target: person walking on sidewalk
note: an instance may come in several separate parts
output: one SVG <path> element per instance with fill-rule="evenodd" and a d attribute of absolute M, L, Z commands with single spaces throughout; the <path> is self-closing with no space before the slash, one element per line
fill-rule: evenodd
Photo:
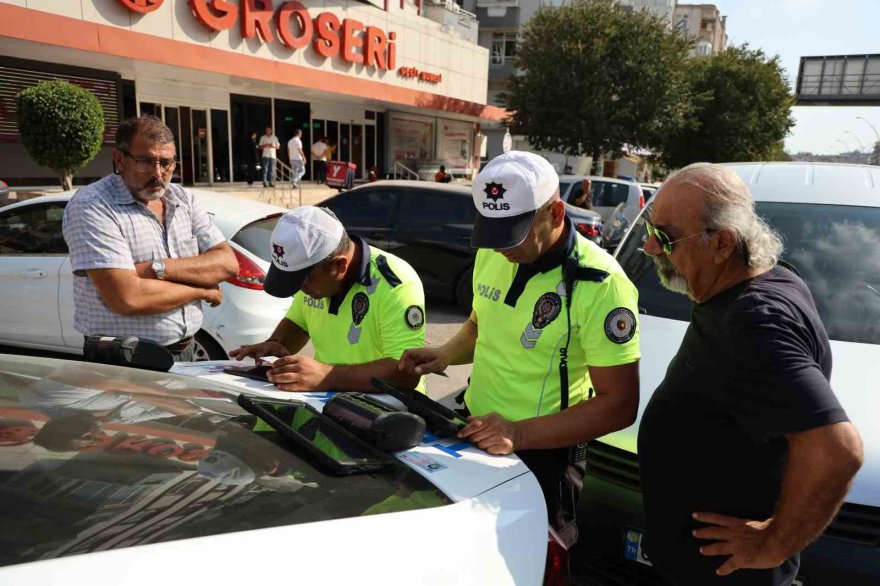
<path fill-rule="evenodd" d="M 328 139 L 325 136 L 313 144 L 311 148 L 311 152 L 313 159 L 316 180 L 318 184 L 323 184 L 326 180 L 326 173 L 327 157 L 329 150 Z"/>
<path fill-rule="evenodd" d="M 277 136 L 274 135 L 271 126 L 265 127 L 265 134 L 261 137 L 258 145 L 262 150 L 263 180 L 263 187 L 274 187 L 274 177 L 275 165 L 277 157 L 277 151 L 280 147 Z"/>
<path fill-rule="evenodd" d="M 297 188 L 300 180 L 305 173 L 305 169 L 306 157 L 303 150 L 303 146 L 301 138 L 302 132 L 299 128 L 294 132 L 294 136 L 289 141 L 287 147 L 290 164 L 292 171 L 291 182 L 293 188 Z"/>

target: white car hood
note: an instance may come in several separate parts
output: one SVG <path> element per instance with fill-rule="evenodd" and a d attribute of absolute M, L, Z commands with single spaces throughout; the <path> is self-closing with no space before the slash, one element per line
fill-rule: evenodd
<path fill-rule="evenodd" d="M 466 441 L 453 438 L 438 439 L 426 434 L 426 439 L 421 445 L 395 454 L 397 458 L 427 479 L 454 501 L 459 501 L 477 496 L 518 476 L 531 473 L 524 463 L 515 456 L 492 456 Z M 234 387 L 252 394 L 258 394 L 280 399 L 306 401 L 319 410 L 323 410 L 323 406 L 331 395 L 327 393 L 292 393 L 275 390 L 274 385 L 223 373 L 223 366 L 244 364 L 236 361 L 208 361 L 193 363 L 176 363 L 172 369 L 173 373 L 207 379 Z M 394 399 L 383 395 L 383 399 L 393 403 Z"/>
<path fill-rule="evenodd" d="M 835 393 L 853 424 L 857 427 L 863 439 L 865 455 L 864 465 L 857 475 L 846 501 L 867 506 L 880 506 L 880 423 L 878 417 L 880 407 L 880 345 L 832 341 L 833 366 L 831 384 Z M 638 418 L 634 425 L 613 434 L 603 437 L 601 441 L 633 453 L 637 451 L 637 434 L 642 415 L 651 395 L 663 379 L 669 363 L 677 352 L 689 324 L 686 322 L 642 315 L 640 319 L 640 338 L 643 355 L 640 364 L 640 400 Z"/>

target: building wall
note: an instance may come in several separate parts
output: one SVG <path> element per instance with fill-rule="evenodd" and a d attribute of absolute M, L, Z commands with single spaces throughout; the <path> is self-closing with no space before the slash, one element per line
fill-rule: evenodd
<path fill-rule="evenodd" d="M 677 30 L 684 32 L 690 37 L 697 40 L 697 45 L 691 52 L 691 56 L 707 56 L 707 54 L 716 55 L 726 48 L 728 39 L 726 31 L 726 16 L 722 16 L 716 5 L 710 4 L 678 4 L 675 8 L 673 27 Z M 706 50 L 701 52 L 701 46 L 705 46 Z"/>
<path fill-rule="evenodd" d="M 222 51 L 260 58 L 269 61 L 304 66 L 311 69 L 339 74 L 348 77 L 381 82 L 388 85 L 446 96 L 485 105 L 488 68 L 488 51 L 476 44 L 462 39 L 453 31 L 445 32 L 440 23 L 418 15 L 416 5 L 408 0 L 401 10 L 399 2 L 389 2 L 390 12 L 352 0 L 302 0 L 313 19 L 321 12 L 332 12 L 341 20 L 350 19 L 396 34 L 397 67 L 414 67 L 422 71 L 442 74 L 441 83 L 433 84 L 402 76 L 395 70 L 382 70 L 349 63 L 340 58 L 324 59 L 310 46 L 292 51 L 278 41 L 274 21 L 271 28 L 275 40 L 263 42 L 256 38 L 243 38 L 240 28 L 241 17 L 231 29 L 215 32 L 203 25 L 195 16 L 187 0 L 165 0 L 157 10 L 140 16 L 123 7 L 118 0 L 0 0 L 0 4 L 8 4 L 88 22 L 189 44 L 210 47 Z M 268 4 L 280 7 L 281 1 L 263 0 Z M 145 59 L 149 57 L 149 46 L 144 46 Z"/>

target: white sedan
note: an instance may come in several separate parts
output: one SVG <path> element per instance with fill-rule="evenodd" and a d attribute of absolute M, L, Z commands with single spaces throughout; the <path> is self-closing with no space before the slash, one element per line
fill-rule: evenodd
<path fill-rule="evenodd" d="M 342 584 L 533 585 L 562 583 L 565 562 L 548 543 L 547 515 L 539 485 L 527 467 L 514 456 L 492 456 L 464 442 L 427 436 L 421 445 L 395 454 L 385 471 L 337 477 L 322 471 L 300 450 L 235 405 L 237 392 L 306 401 L 320 411 L 328 395 L 279 393 L 268 385 L 222 374 L 223 362 L 178 363 L 173 374 L 54 359 L 0 355 L 0 570 L 0 583 L 11 586 L 58 584 L 108 585 L 205 584 L 216 586 L 280 580 L 297 584 Z"/>
<path fill-rule="evenodd" d="M 78 354 L 82 354 L 83 336 L 74 328 L 73 283 L 67 247 L 62 235 L 62 221 L 64 209 L 74 192 L 43 196 L 0 208 L 0 344 Z M 269 265 L 269 238 L 277 220 L 285 208 L 245 198 L 210 192 L 194 190 L 200 202 L 213 217 L 215 222 L 234 250 L 240 269 L 237 277 L 221 284 L 223 303 L 214 309 L 203 303 L 204 319 L 201 330 L 196 334 L 196 360 L 225 359 L 230 349 L 264 340 L 272 331 L 289 307 L 289 301 L 272 297 L 264 293 L 262 283 Z"/>

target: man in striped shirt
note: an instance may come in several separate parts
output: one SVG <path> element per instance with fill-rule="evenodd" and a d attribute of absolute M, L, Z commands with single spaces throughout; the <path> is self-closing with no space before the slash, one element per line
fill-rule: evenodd
<path fill-rule="evenodd" d="M 68 245 L 74 277 L 75 328 L 87 337 L 91 335 L 136 336 L 153 340 L 166 347 L 182 362 L 193 358 L 192 340 L 202 323 L 201 301 L 217 306 L 222 300 L 219 283 L 238 274 L 238 266 L 233 252 L 212 220 L 191 193 L 170 182 L 176 163 L 174 139 L 170 129 L 157 117 L 144 116 L 125 120 L 118 129 L 113 157 L 116 173 L 79 190 L 66 207 L 63 224 L 64 237 Z"/>

